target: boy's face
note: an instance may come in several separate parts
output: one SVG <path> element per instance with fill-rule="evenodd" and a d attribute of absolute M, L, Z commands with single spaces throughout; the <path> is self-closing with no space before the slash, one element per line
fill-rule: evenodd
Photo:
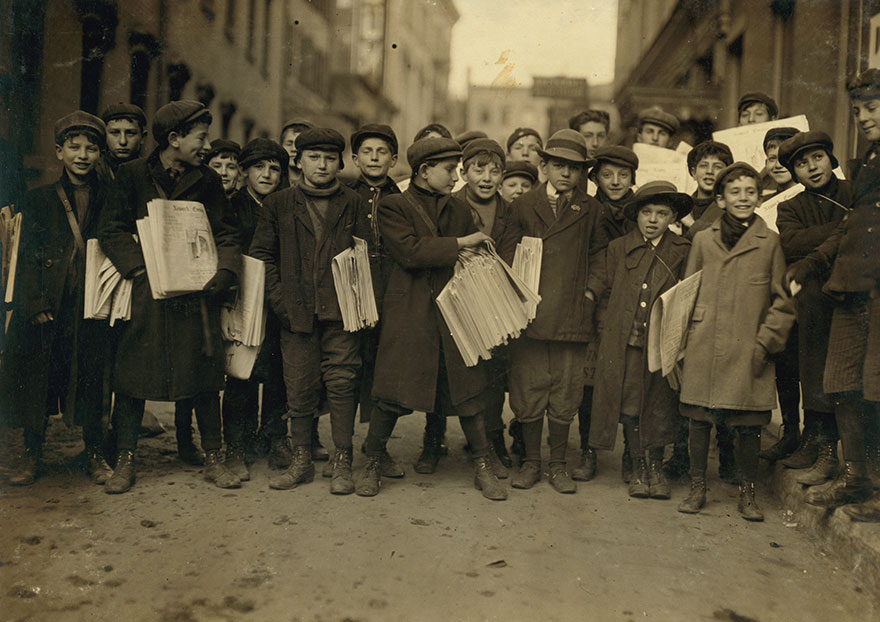
<path fill-rule="evenodd" d="M 313 186 L 318 187 L 324 187 L 332 184 L 336 177 L 340 167 L 340 156 L 339 152 L 333 151 L 326 151 L 314 149 L 305 149 L 300 156 L 299 166 L 302 170 L 303 176 L 306 181 Z"/>
<path fill-rule="evenodd" d="M 757 181 L 754 177 L 743 176 L 727 182 L 724 187 L 721 195 L 716 195 L 716 201 L 719 207 L 730 213 L 734 217 L 740 220 L 747 220 L 754 213 L 759 201 L 759 195 Z"/>
<path fill-rule="evenodd" d="M 473 161 L 468 163 L 464 173 L 464 179 L 469 189 L 474 195 L 483 200 L 487 200 L 493 197 L 498 191 L 503 172 L 501 166 L 492 161 L 484 165 L 477 164 L 475 157 Z"/>
<path fill-rule="evenodd" d="M 778 156 L 779 146 L 779 142 L 773 141 L 768 144 L 766 152 L 766 160 L 765 165 L 775 183 L 779 186 L 784 186 L 792 181 L 791 172 L 780 163 Z"/>
<path fill-rule="evenodd" d="M 209 160 L 208 166 L 216 172 L 220 177 L 225 191 L 228 192 L 234 188 L 240 173 L 240 169 L 238 165 L 237 160 L 233 154 L 228 152 L 216 155 Z"/>
<path fill-rule="evenodd" d="M 584 137 L 587 143 L 588 157 L 593 158 L 597 150 L 607 142 L 607 131 L 604 124 L 594 121 L 588 121 L 580 126 L 578 130 Z"/>
<path fill-rule="evenodd" d="M 649 144 L 665 148 L 668 144 L 671 137 L 669 131 L 662 127 L 653 123 L 645 122 L 641 126 L 637 135 L 637 142 L 642 143 Z"/>
<path fill-rule="evenodd" d="M 100 147 L 85 134 L 67 136 L 62 145 L 55 145 L 56 155 L 73 181 L 83 180 L 94 167 L 100 154 Z"/>
<path fill-rule="evenodd" d="M 566 192 L 572 189 L 578 182 L 584 168 L 580 164 L 557 158 L 550 158 L 549 161 L 541 161 L 540 167 L 548 182 L 560 193 Z"/>
<path fill-rule="evenodd" d="M 292 129 L 287 129 L 283 135 L 281 145 L 287 152 L 289 156 L 289 168 L 294 170 L 298 167 L 294 162 L 297 152 L 295 141 L 297 137 L 300 133 Z"/>
<path fill-rule="evenodd" d="M 421 166 L 419 176 L 428 187 L 428 189 L 441 194 L 451 194 L 458 179 L 458 175 L 457 171 L 459 162 L 458 158 L 447 158 L 438 162 L 434 165 Z"/>
<path fill-rule="evenodd" d="M 540 148 L 540 140 L 535 135 L 526 135 L 511 144 L 508 155 L 509 161 L 527 161 L 538 167 L 540 162 L 540 155 L 537 150 Z"/>
<path fill-rule="evenodd" d="M 880 141 L 880 99 L 877 98 L 873 99 L 858 99 L 852 101 L 852 108 L 855 120 L 862 132 L 868 140 L 875 142 Z"/>
<path fill-rule="evenodd" d="M 827 185 L 833 174 L 833 168 L 831 160 L 826 151 L 820 148 L 816 148 L 804 152 L 795 159 L 793 168 L 798 181 L 803 184 L 807 189 L 819 189 Z"/>
<path fill-rule="evenodd" d="M 744 107 L 743 107 L 739 114 L 739 126 L 766 122 L 772 120 L 772 118 L 766 104 L 758 102 L 754 102 Z"/>
<path fill-rule="evenodd" d="M 386 141 L 380 138 L 368 137 L 359 145 L 357 153 L 352 154 L 352 159 L 363 175 L 368 180 L 381 182 L 385 180 L 389 171 L 397 162 L 398 156 L 392 153 L 391 149 Z"/>
<path fill-rule="evenodd" d="M 642 235 L 648 240 L 653 240 L 659 238 L 668 228 L 675 218 L 675 214 L 669 206 L 662 204 L 648 203 L 639 208 L 637 215 L 637 221 L 638 227 Z"/>
<path fill-rule="evenodd" d="M 204 150 L 210 150 L 210 143 L 207 139 L 209 128 L 209 123 L 198 123 L 184 136 L 173 131 L 169 136 L 169 145 L 176 150 L 176 158 L 180 161 L 193 166 L 199 166 L 202 162 L 204 155 Z"/>
<path fill-rule="evenodd" d="M 131 119 L 117 118 L 106 122 L 106 141 L 108 150 L 117 160 L 124 162 L 135 158 L 139 153 L 144 134 L 137 122 Z"/>
<path fill-rule="evenodd" d="M 532 181 L 527 177 L 516 175 L 508 177 L 501 182 L 500 191 L 502 198 L 509 202 L 532 189 Z"/>
<path fill-rule="evenodd" d="M 695 180 L 701 193 L 708 197 L 712 195 L 717 174 L 726 166 L 717 156 L 711 155 L 707 155 L 702 158 L 691 171 L 691 175 Z"/>
<path fill-rule="evenodd" d="M 603 192 L 607 196 L 612 200 L 618 200 L 622 198 L 632 186 L 633 182 L 632 168 L 618 165 L 606 162 L 602 162 L 596 175 L 596 182 L 598 186 Z"/>
<path fill-rule="evenodd" d="M 259 196 L 265 196 L 276 190 L 281 180 L 281 164 L 276 160 L 260 160 L 247 168 L 245 172 L 246 176 L 247 184 L 250 190 Z"/>

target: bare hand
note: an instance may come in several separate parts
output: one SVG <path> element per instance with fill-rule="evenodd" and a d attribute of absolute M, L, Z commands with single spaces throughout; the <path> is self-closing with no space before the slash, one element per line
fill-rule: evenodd
<path fill-rule="evenodd" d="M 487 241 L 492 242 L 492 238 L 484 233 L 478 231 L 467 236 L 457 238 L 458 245 L 459 249 L 477 246 L 482 243 Z"/>
<path fill-rule="evenodd" d="M 33 325 L 39 325 L 48 323 L 54 321 L 54 317 L 51 312 L 45 311 L 47 312 L 41 312 L 37 314 L 30 320 Z"/>
<path fill-rule="evenodd" d="M 233 315 L 230 309 L 224 306 L 220 311 L 220 321 L 221 335 L 223 340 L 231 342 L 236 341 L 238 336 L 235 331 L 233 319 Z"/>

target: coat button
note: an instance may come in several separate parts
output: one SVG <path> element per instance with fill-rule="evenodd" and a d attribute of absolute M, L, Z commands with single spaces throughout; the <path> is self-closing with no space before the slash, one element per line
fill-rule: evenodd
<path fill-rule="evenodd" d="M 644 308 L 648 305 L 647 304 L 645 301 L 642 301 L 640 304 L 641 307 Z"/>
<path fill-rule="evenodd" d="M 367 214 L 367 218 L 370 219 L 372 219 L 372 214 Z"/>
<path fill-rule="evenodd" d="M 641 287 L 643 288 L 641 289 L 647 289 L 648 287 L 647 283 L 643 283 Z"/>
<path fill-rule="evenodd" d="M 51 268 L 53 264 L 54 263 L 52 259 L 46 259 L 46 262 L 45 260 L 44 264 L 46 268 Z"/>

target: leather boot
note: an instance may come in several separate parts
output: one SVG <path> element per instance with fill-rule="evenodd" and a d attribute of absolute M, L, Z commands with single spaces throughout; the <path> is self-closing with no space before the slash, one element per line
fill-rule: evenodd
<path fill-rule="evenodd" d="M 578 465 L 572 469 L 571 474 L 572 479 L 578 481 L 590 481 L 595 477 L 597 470 L 597 454 L 595 450 L 591 448 L 587 448 L 582 451 Z"/>
<path fill-rule="evenodd" d="M 110 494 L 116 494 L 123 493 L 129 490 L 135 481 L 135 470 L 133 452 L 124 450 L 117 453 L 116 465 L 112 475 L 108 481 L 104 484 L 104 492 Z"/>
<path fill-rule="evenodd" d="M 364 496 L 369 497 L 376 496 L 379 492 L 381 484 L 381 456 L 370 456 L 358 482 L 355 491 L 358 496 Z"/>
<path fill-rule="evenodd" d="M 818 457 L 814 464 L 808 469 L 801 472 L 795 477 L 795 481 L 800 484 L 807 486 L 816 486 L 824 483 L 834 478 L 837 474 L 839 467 L 839 461 L 837 451 L 837 441 L 820 440 L 818 444 Z"/>
<path fill-rule="evenodd" d="M 650 494 L 646 461 L 643 455 L 637 455 L 633 460 L 634 471 L 629 484 L 629 496 L 636 498 L 648 498 Z"/>
<path fill-rule="evenodd" d="M 742 517 L 748 521 L 759 522 L 764 520 L 764 516 L 757 504 L 755 496 L 755 483 L 743 481 L 739 486 L 739 491 L 738 510 Z"/>
<path fill-rule="evenodd" d="M 649 497 L 656 499 L 670 499 L 671 495 L 670 485 L 663 472 L 662 461 L 662 456 L 663 450 L 659 447 L 659 452 L 654 449 L 649 450 L 648 475 Z"/>
<path fill-rule="evenodd" d="M 294 488 L 301 483 L 307 483 L 313 481 L 315 472 L 315 468 L 312 460 L 312 448 L 308 446 L 297 446 L 293 448 L 293 453 L 291 465 L 283 472 L 269 479 L 269 484 L 270 488 L 281 490 L 286 490 Z"/>
<path fill-rule="evenodd" d="M 508 494 L 506 489 L 498 480 L 487 457 L 482 456 L 474 458 L 474 487 L 481 491 L 484 497 L 491 500 L 503 500 L 507 499 Z"/>
<path fill-rule="evenodd" d="M 312 421 L 311 444 L 311 461 L 328 461 L 330 457 L 329 452 L 321 443 L 319 438 L 318 423 L 318 418 L 316 417 Z"/>
<path fill-rule="evenodd" d="M 687 497 L 682 501 L 678 507 L 678 511 L 683 513 L 694 514 L 699 513 L 700 509 L 705 506 L 706 498 L 706 484 L 705 473 L 697 475 L 691 475 L 690 491 Z"/>
<path fill-rule="evenodd" d="M 880 494 L 875 494 L 871 499 L 862 503 L 858 504 L 845 505 L 842 509 L 853 521 L 860 522 L 880 522 Z"/>
<path fill-rule="evenodd" d="M 40 449 L 26 446 L 12 474 L 9 475 L 7 480 L 11 485 L 20 486 L 24 486 L 31 485 L 35 482 L 37 470 L 40 462 L 41 453 Z"/>
<path fill-rule="evenodd" d="M 624 436 L 624 449 L 621 458 L 621 475 L 623 482 L 629 484 L 633 477 L 633 461 L 628 440 L 625 434 Z"/>
<path fill-rule="evenodd" d="M 793 469 L 803 469 L 808 468 L 814 464 L 818 456 L 818 430 L 813 426 L 805 428 L 801 436 L 799 445 L 791 455 L 781 461 L 785 467 Z"/>
<path fill-rule="evenodd" d="M 796 422 L 794 425 L 783 425 L 783 432 L 781 436 L 774 445 L 768 448 L 759 452 L 759 458 L 772 462 L 788 457 L 796 450 L 799 445 L 800 435 Z"/>
<path fill-rule="evenodd" d="M 228 470 L 238 477 L 240 481 L 250 481 L 250 476 L 246 461 L 243 448 L 239 446 L 228 446 L 226 452 L 225 465 Z"/>
<path fill-rule="evenodd" d="M 330 462 L 333 466 L 332 480 L 330 487 L 331 494 L 340 495 L 346 495 L 351 494 L 356 490 L 352 476 L 352 465 L 353 455 L 352 448 L 335 449 L 333 458 Z"/>
<path fill-rule="evenodd" d="M 574 494 L 576 491 L 576 485 L 572 480 L 566 468 L 565 463 L 554 463 L 550 465 L 549 480 L 553 488 L 558 492 L 564 494 Z"/>
<path fill-rule="evenodd" d="M 868 475 L 875 490 L 880 490 L 880 443 L 877 443 L 874 438 L 870 444 L 866 438 L 867 467 Z"/>
<path fill-rule="evenodd" d="M 87 447 L 85 453 L 86 462 L 85 467 L 85 471 L 90 477 L 93 483 L 100 485 L 105 485 L 112 475 L 114 473 L 107 463 L 100 448 L 96 447 Z"/>
<path fill-rule="evenodd" d="M 288 468 L 292 461 L 292 452 L 288 442 L 287 435 L 271 438 L 268 456 L 268 467 L 275 470 Z"/>
<path fill-rule="evenodd" d="M 405 471 L 400 465 L 386 450 L 381 457 L 381 468 L 380 472 L 382 477 L 392 478 L 397 479 L 405 477 Z"/>
<path fill-rule="evenodd" d="M 503 466 L 507 469 L 512 468 L 512 460 L 508 452 L 504 439 L 504 433 L 502 428 L 489 434 L 489 439 L 491 450 Z"/>
<path fill-rule="evenodd" d="M 205 466 L 203 476 L 205 480 L 214 483 L 217 487 L 227 489 L 240 488 L 241 484 L 239 477 L 229 470 L 223 462 L 220 455 L 220 450 L 217 449 L 213 450 L 208 450 L 205 455 Z"/>
<path fill-rule="evenodd" d="M 524 461 L 519 470 L 513 478 L 511 484 L 513 488 L 524 489 L 529 489 L 539 482 L 541 477 L 541 470 L 539 462 L 529 461 Z"/>
<path fill-rule="evenodd" d="M 495 453 L 494 448 L 490 442 L 489 454 L 488 458 L 493 472 L 498 479 L 507 479 L 509 476 L 508 469 L 504 464 L 499 456 Z"/>
<path fill-rule="evenodd" d="M 192 466 L 203 466 L 205 461 L 205 456 L 195 445 L 193 439 L 192 430 L 188 422 L 186 427 L 176 427 L 176 437 L 178 457 L 183 462 Z"/>
<path fill-rule="evenodd" d="M 440 456 L 441 437 L 425 434 L 424 440 L 423 449 L 414 466 L 414 470 L 418 473 L 423 474 L 433 474 L 437 467 Z"/>
<path fill-rule="evenodd" d="M 843 505 L 864 502 L 872 496 L 873 490 L 870 480 L 867 475 L 865 462 L 856 462 L 846 461 L 842 472 L 830 486 L 818 488 L 812 488 L 806 493 L 805 501 L 810 504 L 822 507 L 834 508 Z"/>

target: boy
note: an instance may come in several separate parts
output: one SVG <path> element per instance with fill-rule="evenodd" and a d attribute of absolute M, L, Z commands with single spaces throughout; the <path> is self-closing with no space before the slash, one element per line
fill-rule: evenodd
<path fill-rule="evenodd" d="M 528 162 L 521 161 L 517 162 L 508 162 L 502 175 L 501 185 L 499 191 L 502 198 L 509 203 L 519 196 L 529 191 L 538 179 L 538 169 Z"/>
<path fill-rule="evenodd" d="M 413 139 L 413 143 L 428 137 L 440 137 L 452 139 L 452 135 L 448 128 L 441 124 L 437 123 L 430 123 L 419 130 L 415 135 Z M 398 188 L 402 194 L 408 188 L 412 178 L 410 176 L 397 182 Z"/>
<path fill-rule="evenodd" d="M 517 419 L 522 425 L 526 457 L 512 483 L 515 488 L 529 489 L 541 479 L 541 436 L 545 412 L 548 419 L 550 451 L 550 484 L 560 493 L 573 494 L 577 489 L 567 470 L 565 458 L 569 428 L 583 396 L 587 343 L 594 338 L 593 313 L 597 298 L 594 292 L 601 291 L 603 260 L 607 239 L 602 224 L 602 207 L 596 200 L 583 194 L 577 186 L 589 161 L 584 136 L 569 128 L 554 133 L 540 153 L 542 171 L 548 180 L 512 203 L 508 225 L 499 246 L 506 261 L 512 263 L 517 243 L 525 236 L 543 238 L 543 250 L 539 292 L 542 297 L 535 319 L 520 338 L 510 344 L 510 405 Z"/>
<path fill-rule="evenodd" d="M 596 387 L 593 399 L 594 420 L 590 428 L 590 447 L 613 449 L 619 421 L 624 426 L 624 437 L 634 459 L 634 472 L 628 487 L 630 497 L 670 498 L 670 488 L 662 469 L 664 445 L 673 442 L 678 425 L 677 397 L 662 374 L 648 372 L 646 346 L 650 311 L 657 298 L 681 279 L 690 245 L 689 241 L 668 230 L 669 225 L 679 220 L 693 208 L 689 195 L 677 192 L 673 184 L 662 180 L 643 185 L 625 208 L 627 218 L 637 222 L 637 228 L 608 243 L 606 285 L 610 293 L 598 354 Z"/>
<path fill-rule="evenodd" d="M 375 496 L 380 490 L 381 459 L 398 417 L 416 410 L 447 416 L 458 416 L 474 461 L 474 484 L 487 499 L 502 500 L 508 496 L 491 469 L 483 413 L 485 409 L 486 371 L 485 366 L 466 367 L 434 300 L 452 276 L 460 249 L 479 245 L 490 238 L 476 229 L 468 206 L 449 196 L 456 181 L 461 150 L 456 142 L 448 138 L 432 137 L 416 141 L 406 152 L 412 172 L 412 183 L 404 193 L 385 197 L 379 208 L 379 224 L 382 238 L 395 262 L 390 275 L 383 307 L 383 320 L 372 394 L 376 404 L 370 420 L 366 444 L 368 460 L 356 490 L 359 496 Z"/>
<path fill-rule="evenodd" d="M 711 140 L 700 143 L 690 150 L 687 157 L 687 162 L 689 174 L 697 183 L 697 189 L 692 196 L 694 203 L 694 208 L 692 212 L 683 223 L 688 229 L 686 235 L 691 240 L 698 231 L 708 228 L 722 215 L 722 209 L 715 203 L 714 184 L 718 172 L 733 163 L 733 157 L 728 145 Z"/>
<path fill-rule="evenodd" d="M 224 352 L 220 330 L 220 298 L 236 283 L 241 263 L 237 221 L 218 176 L 202 163 L 201 150 L 209 146 L 207 134 L 212 118 L 209 110 L 198 101 L 171 101 L 156 112 L 152 128 L 158 147 L 147 157 L 120 166 L 98 228 L 101 247 L 124 278 L 133 279 L 131 320 L 122 324 L 115 361 L 114 380 L 118 456 L 113 475 L 104 488 L 110 494 L 127 492 L 135 481 L 134 455 L 146 400 L 173 401 L 192 399 L 206 455 L 204 478 L 222 488 L 239 487 L 241 481 L 224 466 L 220 454 L 222 442 L 219 392 L 224 386 Z M 136 221 L 146 216 L 148 201 L 163 198 L 198 202 L 204 205 L 217 250 L 218 270 L 201 291 L 165 300 L 152 299 L 140 245 L 135 241 Z"/>
<path fill-rule="evenodd" d="M 30 485 L 35 481 L 45 437 L 47 397 L 51 397 L 55 407 L 61 400 L 66 423 L 81 425 L 86 457 L 86 469 L 95 484 L 104 484 L 112 474 L 102 455 L 103 434 L 102 418 L 105 395 L 103 382 L 106 357 L 103 350 L 110 330 L 106 321 L 82 319 L 85 266 L 85 240 L 93 238 L 105 194 L 95 170 L 105 139 L 105 126 L 102 120 L 81 110 L 58 119 L 54 128 L 56 155 L 63 167 L 59 181 L 27 192 L 21 204 L 23 219 L 19 253 L 20 257 L 7 356 L 0 371 L 3 381 L 4 425 L 24 428 L 24 455 L 7 480 L 14 485 Z"/>
<path fill-rule="evenodd" d="M 755 495 L 761 427 L 770 422 L 770 413 L 777 403 L 773 363 L 770 356 L 783 350 L 794 319 L 793 303 L 781 286 L 786 266 L 778 237 L 754 211 L 759 202 L 759 173 L 746 163 L 736 162 L 719 172 L 715 184 L 716 202 L 725 213 L 709 228 L 699 232 L 694 238 L 685 273 L 686 277 L 702 270 L 701 286 L 696 301 L 684 357 L 681 384 L 681 413 L 690 419 L 689 439 L 691 484 L 689 496 L 679 505 L 679 512 L 697 513 L 705 502 L 707 464 L 711 426 L 723 423 L 737 430 L 737 462 L 741 475 L 738 510 L 743 518 L 750 521 L 764 520 Z"/>
<path fill-rule="evenodd" d="M 598 149 L 606 145 L 610 127 L 610 118 L 607 112 L 600 110 L 591 109 L 580 113 L 571 118 L 569 122 L 569 127 L 581 133 L 584 137 L 587 144 L 589 158 L 594 159 Z"/>
<path fill-rule="evenodd" d="M 657 105 L 643 110 L 639 113 L 638 118 L 636 142 L 657 146 L 663 148 L 671 148 L 670 141 L 672 137 L 678 130 L 680 126 L 679 120 L 675 116 L 664 111 Z"/>
<path fill-rule="evenodd" d="M 282 419 L 286 402 L 282 371 L 278 319 L 270 312 L 267 318 L 265 338 L 250 379 L 244 380 L 227 375 L 222 404 L 223 432 L 227 447 L 226 454 L 226 466 L 244 482 L 250 479 L 247 463 L 247 449 L 253 446 L 261 435 L 269 444 L 268 462 L 271 469 L 290 467 L 291 453 L 287 443 L 285 424 Z M 239 164 L 245 180 L 245 186 L 233 195 L 231 203 L 240 223 L 241 254 L 249 254 L 255 228 L 266 197 L 277 190 L 288 167 L 288 154 L 277 142 L 263 138 L 256 138 L 246 144 L 239 157 Z M 259 405 L 259 390 L 263 383 L 260 432 L 257 434 L 257 413 Z M 235 339 L 234 335 L 224 334 L 224 338 L 231 341 Z"/>
<path fill-rule="evenodd" d="M 266 293 L 272 309 L 281 323 L 281 345 L 293 455 L 289 469 L 269 480 L 270 488 L 285 490 L 313 480 L 315 471 L 311 451 L 313 423 L 318 413 L 323 387 L 326 391 L 335 450 L 330 467 L 332 471 L 331 494 L 349 494 L 355 491 L 352 476 L 352 441 L 357 401 L 357 380 L 361 365 L 359 334 L 344 330 L 331 269 L 332 258 L 353 245 L 353 235 L 368 240 L 370 233 L 361 199 L 355 192 L 341 185 L 337 177 L 343 165 L 344 138 L 332 128 L 306 129 L 296 137 L 296 157 L 302 176 L 299 185 L 274 194 L 264 202 L 251 246 L 251 255 L 266 262 Z"/>
<path fill-rule="evenodd" d="M 279 142 L 289 155 L 288 183 L 290 187 L 295 187 L 301 179 L 302 173 L 296 162 L 297 158 L 296 137 L 305 130 L 314 128 L 314 124 L 307 120 L 303 119 L 293 119 L 285 124 L 281 130 Z"/>
<path fill-rule="evenodd" d="M 768 95 L 762 92 L 752 92 L 742 95 L 738 103 L 737 109 L 739 126 L 768 122 L 778 118 L 778 108 L 774 99 Z"/>
<path fill-rule="evenodd" d="M 121 164 L 141 157 L 142 145 L 147 133 L 146 128 L 146 117 L 144 111 L 138 106 L 119 102 L 106 108 L 101 116 L 107 129 L 107 148 L 105 154 L 105 159 L 111 178 L 115 178 L 116 172 Z"/>
<path fill-rule="evenodd" d="M 241 171 L 238 160 L 241 150 L 240 145 L 236 142 L 228 140 L 218 139 L 209 143 L 209 148 L 204 158 L 204 162 L 219 175 L 226 195 L 230 198 L 238 190 Z"/>
<path fill-rule="evenodd" d="M 789 408 L 785 408 L 783 391 L 779 390 L 784 429 L 778 453 L 792 453 L 798 444 L 799 402 L 802 394 L 806 442 L 800 456 L 794 457 L 801 462 L 787 460 L 782 463 L 797 468 L 812 467 L 795 478 L 800 484 L 817 486 L 836 475 L 838 466 L 837 447 L 838 437 L 832 400 L 824 393 L 822 383 L 833 307 L 832 300 L 823 294 L 817 282 L 811 281 L 805 284 L 797 299 L 798 324 L 797 339 L 790 349 L 794 359 L 793 366 L 799 371 L 800 387 L 792 386 Z M 831 138 L 822 131 L 810 131 L 796 134 L 779 146 L 779 160 L 807 190 L 779 205 L 777 218 L 780 240 L 786 261 L 790 265 L 810 254 L 836 230 L 848 211 L 852 198 L 850 182 L 838 180 L 832 170 L 837 167 Z M 812 446 L 815 462 L 811 465 L 806 454 L 808 446 Z"/>
<path fill-rule="evenodd" d="M 538 152 L 543 146 L 543 142 L 538 132 L 531 128 L 516 128 L 507 140 L 507 160 L 512 162 L 521 161 L 526 161 L 539 168 L 541 160 Z"/>
<path fill-rule="evenodd" d="M 778 155 L 780 145 L 785 141 L 800 132 L 794 127 L 778 127 L 769 129 L 766 133 L 763 142 L 763 147 L 765 155 L 765 169 L 775 187 L 764 190 L 762 197 L 763 202 L 795 184 L 790 171 L 780 163 Z"/>

